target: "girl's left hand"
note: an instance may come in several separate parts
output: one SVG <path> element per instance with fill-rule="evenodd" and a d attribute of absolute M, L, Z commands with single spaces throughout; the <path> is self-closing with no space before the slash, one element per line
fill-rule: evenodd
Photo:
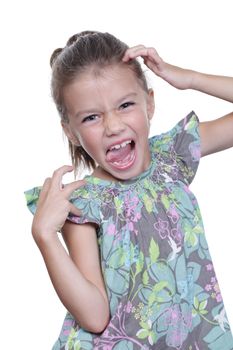
<path fill-rule="evenodd" d="M 155 49 L 151 47 L 146 47 L 142 45 L 137 45 L 137 46 L 127 49 L 123 58 L 123 62 L 127 62 L 132 59 L 134 59 L 138 57 L 142 57 L 145 65 L 157 75 L 173 86 L 179 89 L 187 89 L 192 87 L 192 82 L 195 72 L 190 70 L 179 68 L 181 67 L 174 66 L 163 61 L 161 57 L 160 57 Z"/>

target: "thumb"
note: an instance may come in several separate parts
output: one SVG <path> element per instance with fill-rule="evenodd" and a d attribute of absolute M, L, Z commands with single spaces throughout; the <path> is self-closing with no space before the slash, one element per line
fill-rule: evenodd
<path fill-rule="evenodd" d="M 75 181 L 66 185 L 65 184 L 64 190 L 68 196 L 70 196 L 72 192 L 73 192 L 79 188 L 85 185 L 86 184 L 85 180 L 78 180 L 76 181 Z"/>
<path fill-rule="evenodd" d="M 70 204 L 70 210 L 69 208 L 70 213 L 71 213 L 76 216 L 81 217 L 83 216 L 83 214 L 81 210 L 76 207 L 76 206 L 71 203 Z"/>

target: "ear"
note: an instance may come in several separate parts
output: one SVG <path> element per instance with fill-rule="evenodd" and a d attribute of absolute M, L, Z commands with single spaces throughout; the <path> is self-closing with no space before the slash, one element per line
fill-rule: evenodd
<path fill-rule="evenodd" d="M 80 143 L 77 137 L 72 133 L 69 122 L 63 121 L 61 121 L 61 125 L 65 134 L 70 142 L 75 146 L 80 146 Z"/>
<path fill-rule="evenodd" d="M 147 95 L 147 112 L 148 118 L 150 121 L 153 117 L 155 108 L 154 97 L 154 93 L 153 89 L 150 88 Z"/>

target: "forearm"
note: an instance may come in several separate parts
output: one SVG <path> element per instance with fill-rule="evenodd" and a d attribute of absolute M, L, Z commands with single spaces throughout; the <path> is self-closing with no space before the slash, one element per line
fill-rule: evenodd
<path fill-rule="evenodd" d="M 60 241 L 58 236 L 54 234 L 53 238 L 46 241 L 38 243 L 38 245 L 43 257 L 49 274 L 54 287 L 59 297 L 66 308 L 74 317 L 82 328 L 95 333 L 101 332 L 106 326 L 109 319 L 109 309 L 108 302 L 96 286 L 86 279 L 84 277 L 80 272 L 68 254 Z"/>
<path fill-rule="evenodd" d="M 196 72 L 193 71 L 193 76 L 191 86 L 190 88 L 196 90 L 200 91 L 207 94 L 211 95 L 230 102 L 233 102 L 233 77 L 221 76 L 212 75 Z"/>

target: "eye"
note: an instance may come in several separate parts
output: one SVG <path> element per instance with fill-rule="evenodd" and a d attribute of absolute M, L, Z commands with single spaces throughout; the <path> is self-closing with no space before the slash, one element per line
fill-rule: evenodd
<path fill-rule="evenodd" d="M 122 104 L 121 103 L 120 109 L 125 109 L 135 104 L 134 102 L 126 102 Z"/>
<path fill-rule="evenodd" d="M 83 118 L 82 123 L 89 122 L 96 120 L 98 117 L 98 115 L 96 115 L 92 114 L 94 115 L 90 115 L 88 116 Z"/>

